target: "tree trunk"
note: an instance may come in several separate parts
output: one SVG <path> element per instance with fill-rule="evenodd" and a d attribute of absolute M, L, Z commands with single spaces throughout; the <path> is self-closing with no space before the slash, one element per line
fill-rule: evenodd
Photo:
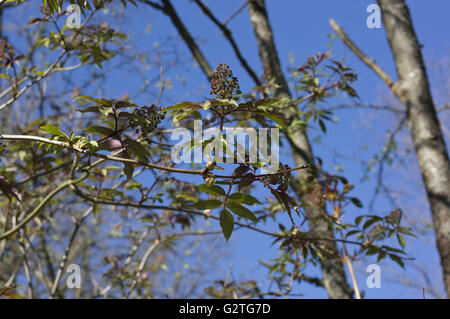
<path fill-rule="evenodd" d="M 406 107 L 407 117 L 418 161 L 431 210 L 437 245 L 440 256 L 447 296 L 450 296 L 450 170 L 448 154 L 431 94 L 428 80 L 421 52 L 421 48 L 416 35 L 408 8 L 404 0 L 378 0 L 380 7 L 389 43 L 394 56 L 398 77 L 398 81 L 392 89 Z"/>
<path fill-rule="evenodd" d="M 281 66 L 273 38 L 272 29 L 270 25 L 264 0 L 253 0 L 248 2 L 250 18 L 254 31 L 256 37 L 259 50 L 259 55 L 264 68 L 265 73 L 273 76 L 279 86 L 275 92 L 275 98 L 291 97 L 286 80 L 281 69 Z M 305 208 L 311 233 L 315 236 L 320 237 L 334 238 L 334 233 L 327 219 L 327 215 L 322 197 L 322 191 L 320 186 L 317 182 L 316 175 L 313 168 L 308 174 L 303 172 L 299 174 L 299 183 L 292 183 L 303 204 L 307 204 Z M 353 291 L 347 282 L 343 263 L 340 259 L 338 249 L 335 242 L 330 241 L 325 244 L 326 248 L 330 253 L 330 257 L 320 263 L 321 265 L 324 285 L 328 293 L 331 298 L 353 298 Z M 294 114 L 288 110 L 285 111 L 285 122 L 289 128 L 288 133 L 288 138 L 290 142 L 295 163 L 299 166 L 306 163 L 314 168 L 314 157 L 310 143 L 307 135 L 305 129 L 296 127 L 291 127 L 291 123 L 295 120 Z M 300 185 L 307 183 L 312 186 L 307 193 L 301 191 Z"/>

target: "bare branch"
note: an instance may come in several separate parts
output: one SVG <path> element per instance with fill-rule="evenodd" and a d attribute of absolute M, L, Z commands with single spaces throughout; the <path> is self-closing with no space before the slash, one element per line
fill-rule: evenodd
<path fill-rule="evenodd" d="M 129 299 L 135 288 L 140 275 L 143 270 L 148 259 L 157 246 L 161 244 L 163 240 L 159 239 L 155 239 L 153 243 L 147 250 L 144 254 L 144 255 L 134 276 L 134 278 L 129 291 L 126 297 L 128 299 Z"/>
<path fill-rule="evenodd" d="M 66 266 L 69 255 L 78 232 L 86 219 L 93 211 L 93 207 L 89 207 L 78 221 L 75 222 L 75 226 L 70 237 L 68 245 L 67 245 L 62 259 L 54 281 L 52 287 L 50 294 L 50 298 L 54 298 L 55 294 L 56 294 L 59 282 L 62 276 L 63 271 Z"/>
<path fill-rule="evenodd" d="M 383 182 L 384 165 L 387 160 L 389 155 L 393 150 L 393 144 L 395 140 L 396 135 L 400 132 L 406 122 L 406 116 L 403 116 L 400 120 L 397 125 L 393 131 L 389 133 L 388 139 L 385 144 L 382 155 L 379 161 L 378 173 L 377 176 L 377 183 L 374 194 L 371 199 L 369 205 L 369 210 L 372 211 L 376 199 L 380 192 L 385 186 Z"/>

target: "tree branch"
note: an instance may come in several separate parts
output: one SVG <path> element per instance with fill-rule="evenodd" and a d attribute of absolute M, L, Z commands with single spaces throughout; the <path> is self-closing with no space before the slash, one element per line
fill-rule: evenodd
<path fill-rule="evenodd" d="M 238 46 L 235 41 L 230 29 L 226 27 L 225 23 L 221 23 L 214 15 L 210 9 L 200 0 L 193 0 L 201 9 L 206 16 L 223 32 L 223 34 L 228 41 L 232 47 L 234 51 L 236 56 L 240 62 L 242 66 L 247 72 L 251 78 L 252 78 L 256 85 L 260 85 L 261 83 L 258 77 L 249 65 L 241 53 Z"/>
<path fill-rule="evenodd" d="M 245 1 L 243 5 L 236 10 L 231 16 L 224 20 L 223 24 L 224 26 L 226 25 L 235 17 L 248 5 L 248 1 L 249 0 Z"/>

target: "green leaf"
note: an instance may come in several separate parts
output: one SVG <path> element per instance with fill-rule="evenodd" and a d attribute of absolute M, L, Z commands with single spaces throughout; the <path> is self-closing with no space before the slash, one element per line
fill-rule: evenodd
<path fill-rule="evenodd" d="M 233 171 L 232 176 L 235 177 L 240 177 L 248 171 L 251 169 L 249 167 L 242 164 L 241 164 Z"/>
<path fill-rule="evenodd" d="M 197 187 L 200 191 L 211 195 L 220 196 L 225 196 L 226 194 L 225 192 L 220 186 L 216 185 L 212 185 L 210 186 L 206 184 L 201 184 L 203 185 L 198 185 Z"/>
<path fill-rule="evenodd" d="M 241 181 L 245 180 L 245 182 L 240 182 L 238 186 L 238 190 L 240 191 L 243 188 L 250 185 L 254 182 L 254 175 L 253 173 L 249 173 L 242 177 Z"/>
<path fill-rule="evenodd" d="M 134 118 L 135 118 L 133 115 L 128 112 L 119 112 L 118 117 Z"/>
<path fill-rule="evenodd" d="M 191 114 L 195 112 L 197 108 L 192 108 L 192 109 L 184 111 L 176 111 L 176 115 L 173 115 L 173 119 L 172 120 L 173 124 L 175 124 L 182 120 Z"/>
<path fill-rule="evenodd" d="M 129 163 L 124 163 L 124 167 L 123 171 L 127 177 L 127 181 L 128 180 L 132 179 L 133 176 L 134 168 L 133 164 Z"/>
<path fill-rule="evenodd" d="M 410 236 L 417 237 L 417 236 L 413 234 L 410 230 L 411 230 L 411 228 L 405 227 L 396 227 L 397 231 Z"/>
<path fill-rule="evenodd" d="M 358 225 L 360 224 L 364 216 L 359 216 L 355 218 L 355 224 Z"/>
<path fill-rule="evenodd" d="M 376 218 L 372 218 L 370 219 L 364 223 L 363 228 L 364 230 L 368 228 L 373 224 L 378 221 Z"/>
<path fill-rule="evenodd" d="M 229 196 L 229 199 L 239 204 L 246 204 L 248 205 L 261 204 L 256 198 L 250 195 L 241 193 L 234 193 Z"/>
<path fill-rule="evenodd" d="M 109 114 L 113 112 L 113 107 L 111 106 L 100 106 L 99 109 L 100 113 L 102 113 L 105 117 L 109 115 Z"/>
<path fill-rule="evenodd" d="M 105 99 L 101 99 L 95 98 L 88 96 L 80 96 L 74 99 L 74 101 L 76 101 L 80 99 L 86 99 L 95 102 L 99 104 L 104 105 L 111 107 L 113 106 L 111 102 Z"/>
<path fill-rule="evenodd" d="M 366 255 L 370 256 L 373 255 L 374 255 L 380 252 L 380 250 L 377 246 L 373 246 L 373 245 L 369 247 L 366 253 Z"/>
<path fill-rule="evenodd" d="M 377 261 L 378 262 L 379 262 L 386 257 L 387 253 L 383 251 L 382 251 L 378 254 Z"/>
<path fill-rule="evenodd" d="M 290 209 L 290 208 L 288 205 L 286 208 L 284 200 L 281 198 L 280 193 L 279 191 L 273 190 L 271 188 L 271 192 L 275 197 L 279 203 L 282 208 L 287 211 L 291 210 Z"/>
<path fill-rule="evenodd" d="M 82 113 L 89 113 L 87 112 L 96 113 L 100 113 L 100 111 L 98 107 L 99 106 L 92 106 L 79 110 L 78 111 Z"/>
<path fill-rule="evenodd" d="M 325 124 L 322 119 L 319 119 L 318 122 L 320 127 L 324 134 L 325 132 L 326 134 L 326 128 Z"/>
<path fill-rule="evenodd" d="M 190 201 L 195 202 L 195 203 L 199 201 L 197 197 L 195 197 L 185 194 L 178 194 L 177 193 L 176 198 L 183 198 Z"/>
<path fill-rule="evenodd" d="M 359 233 L 359 230 L 351 230 L 353 231 L 349 231 L 345 236 L 346 238 L 352 235 Z"/>
<path fill-rule="evenodd" d="M 223 210 L 220 215 L 220 225 L 222 229 L 223 234 L 227 242 L 230 237 L 232 233 L 234 226 L 234 220 L 232 215 L 229 211 L 225 210 Z"/>
<path fill-rule="evenodd" d="M 237 107 L 240 105 L 234 100 L 232 99 L 214 99 L 213 102 L 213 104 L 217 106 L 218 105 L 227 106 L 231 105 Z M 208 109 L 204 106 L 209 104 L 206 102 L 203 107 L 204 109 Z"/>
<path fill-rule="evenodd" d="M 395 248 L 384 245 L 382 245 L 381 248 L 391 252 L 393 252 L 406 255 L 406 253 L 402 250 Z"/>
<path fill-rule="evenodd" d="M 302 254 L 304 259 L 306 260 L 308 256 L 308 248 L 307 246 L 303 246 L 302 249 Z"/>
<path fill-rule="evenodd" d="M 404 264 L 401 258 L 398 256 L 394 254 L 389 254 L 390 259 L 394 261 L 398 264 L 403 268 L 404 268 Z"/>
<path fill-rule="evenodd" d="M 65 134 L 57 127 L 53 125 L 49 124 L 47 125 L 41 126 L 40 129 L 41 129 L 48 132 L 53 135 L 58 136 L 65 136 Z"/>
<path fill-rule="evenodd" d="M 149 152 L 143 145 L 136 141 L 128 138 L 126 138 L 125 141 L 127 148 L 128 149 L 141 161 L 146 162 L 148 161 L 147 157 L 151 157 Z"/>
<path fill-rule="evenodd" d="M 199 104 L 195 102 L 181 102 L 175 105 L 166 107 L 161 110 L 163 111 L 176 110 L 190 108 L 200 108 Z"/>
<path fill-rule="evenodd" d="M 283 104 L 289 102 L 289 98 L 280 98 L 278 99 L 270 99 L 258 101 L 257 104 L 259 106 L 268 107 L 275 106 L 278 104 Z"/>
<path fill-rule="evenodd" d="M 111 129 L 106 127 L 98 126 L 90 126 L 86 128 L 82 130 L 84 130 L 88 132 L 93 133 L 104 136 L 109 136 L 114 134 L 114 130 Z"/>
<path fill-rule="evenodd" d="M 290 125 L 290 127 L 294 128 L 297 127 L 301 128 L 305 128 L 307 124 L 307 122 L 303 120 L 294 120 Z"/>
<path fill-rule="evenodd" d="M 216 200 L 202 200 L 190 206 L 191 207 L 202 210 L 208 209 L 212 209 L 220 207 L 223 204 L 222 201 Z"/>
<path fill-rule="evenodd" d="M 358 198 L 355 197 L 351 197 L 350 199 L 353 204 L 357 207 L 362 208 L 363 206 L 361 202 Z"/>
<path fill-rule="evenodd" d="M 207 110 L 212 107 L 212 104 L 210 100 L 206 100 L 206 102 L 202 104 L 202 108 L 205 110 Z"/>
<path fill-rule="evenodd" d="M 139 107 L 139 105 L 123 101 L 120 101 L 115 104 L 116 108 L 131 107 Z"/>
<path fill-rule="evenodd" d="M 352 97 L 358 97 L 358 95 L 355 90 L 352 87 L 348 86 L 345 89 L 345 91 Z"/>
<path fill-rule="evenodd" d="M 97 142 L 93 140 L 94 141 L 89 141 L 87 145 L 88 145 L 88 147 L 91 152 L 95 152 L 98 148 L 99 146 Z"/>
<path fill-rule="evenodd" d="M 272 120 L 284 128 L 285 128 L 285 124 L 284 123 L 276 114 L 270 113 L 258 113 L 261 114 L 263 116 Z"/>
<path fill-rule="evenodd" d="M 405 247 L 405 240 L 403 236 L 404 235 L 398 234 L 397 233 L 397 238 L 399 243 L 403 250 Z"/>
<path fill-rule="evenodd" d="M 256 217 L 250 210 L 243 206 L 235 203 L 233 202 L 227 202 L 226 205 L 227 208 L 237 215 L 251 220 L 257 222 L 258 220 Z"/>
<path fill-rule="evenodd" d="M 37 39 L 36 43 L 34 43 L 38 46 L 37 47 L 43 46 L 48 47 L 51 41 L 50 42 L 50 38 L 46 37 L 44 37 L 42 38 Z"/>

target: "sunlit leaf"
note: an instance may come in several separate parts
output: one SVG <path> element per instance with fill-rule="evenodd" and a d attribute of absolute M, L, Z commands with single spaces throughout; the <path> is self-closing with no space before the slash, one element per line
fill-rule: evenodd
<path fill-rule="evenodd" d="M 49 133 L 56 136 L 64 136 L 65 134 L 57 127 L 53 125 L 49 124 L 47 125 L 41 126 L 40 129 L 41 129 L 48 132 Z"/>

